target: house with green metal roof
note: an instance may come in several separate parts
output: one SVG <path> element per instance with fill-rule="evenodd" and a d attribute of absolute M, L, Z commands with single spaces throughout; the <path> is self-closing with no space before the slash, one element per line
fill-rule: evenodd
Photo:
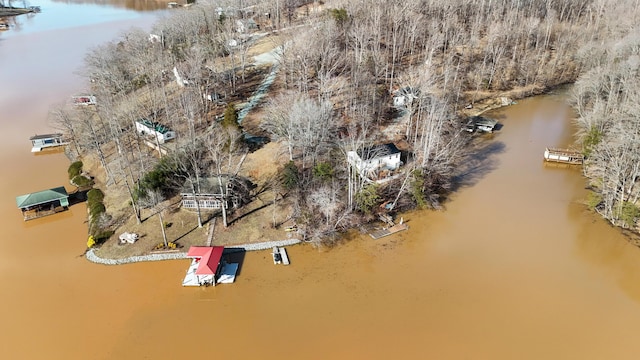
<path fill-rule="evenodd" d="M 141 119 L 136 122 L 136 129 L 139 134 L 144 135 L 148 135 L 155 136 L 160 144 L 161 144 L 176 137 L 176 133 L 169 128 L 157 122 L 153 122 L 147 119 Z"/>
<path fill-rule="evenodd" d="M 22 195 L 16 197 L 16 203 L 23 213 L 24 220 L 29 220 L 67 210 L 69 205 L 69 195 L 64 187 L 62 186 L 50 189 Z"/>

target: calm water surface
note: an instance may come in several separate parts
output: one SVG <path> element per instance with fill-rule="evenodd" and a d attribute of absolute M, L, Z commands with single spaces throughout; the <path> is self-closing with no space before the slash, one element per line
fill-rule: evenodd
<path fill-rule="evenodd" d="M 0 33 L 0 119 L 5 135 L 0 145 L 1 187 L 4 196 L 0 197 L 0 278 L 3 296 L 0 311 L 1 359 L 178 359 L 206 355 L 236 359 L 384 359 L 395 358 L 466 359 L 636 359 L 640 351 L 640 252 L 603 221 L 585 211 L 579 200 L 585 196 L 584 182 L 579 170 L 544 165 L 541 159 L 544 146 L 565 146 L 570 143 L 569 110 L 559 95 L 531 98 L 494 114 L 505 125 L 485 147 L 466 183 L 442 212 L 415 212 L 404 217 L 411 230 L 383 240 L 356 237 L 344 246 L 323 253 L 303 246 L 289 248 L 291 267 L 274 267 L 268 251 L 247 253 L 236 284 L 211 288 L 184 288 L 179 285 L 189 262 L 185 260 L 111 267 L 94 265 L 80 257 L 86 247 L 85 205 L 74 205 L 69 212 L 24 223 L 14 201 L 16 195 L 66 184 L 67 159 L 61 154 L 31 155 L 28 136 L 50 131 L 45 117 L 50 107 L 82 89 L 82 80 L 75 75 L 86 49 L 113 38 L 132 25 L 148 26 L 158 14 L 107 7 L 92 7 L 91 12 L 117 13 L 109 21 L 97 20 L 66 27 L 64 20 L 37 19 L 48 15 L 44 10 L 23 26 L 24 31 Z M 37 20 L 58 25 L 39 28 Z"/>

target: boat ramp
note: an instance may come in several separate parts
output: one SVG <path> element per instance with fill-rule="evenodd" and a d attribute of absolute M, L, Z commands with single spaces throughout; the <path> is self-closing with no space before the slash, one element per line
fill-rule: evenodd
<path fill-rule="evenodd" d="M 556 162 L 560 163 L 581 165 L 584 160 L 583 154 L 579 152 L 574 150 L 555 148 L 549 148 L 549 147 L 545 149 L 544 156 L 545 161 L 550 162 Z"/>

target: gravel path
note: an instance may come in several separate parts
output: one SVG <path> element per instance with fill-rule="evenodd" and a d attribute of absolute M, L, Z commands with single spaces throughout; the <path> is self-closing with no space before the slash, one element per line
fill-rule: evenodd
<path fill-rule="evenodd" d="M 109 265 L 117 265 L 140 262 L 149 261 L 184 259 L 186 258 L 186 252 L 159 254 L 153 254 L 138 256 L 134 256 L 122 259 L 107 259 L 99 257 L 95 254 L 94 249 L 91 249 L 86 252 L 85 256 L 89 261 L 100 264 Z M 240 245 L 226 247 L 224 252 L 231 252 L 250 251 L 270 249 L 276 246 L 286 246 L 300 243 L 301 241 L 297 239 L 289 239 L 285 240 L 265 242 L 259 243 Z"/>

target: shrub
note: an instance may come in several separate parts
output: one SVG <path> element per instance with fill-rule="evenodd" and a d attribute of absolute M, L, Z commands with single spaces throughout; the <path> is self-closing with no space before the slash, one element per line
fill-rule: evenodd
<path fill-rule="evenodd" d="M 174 250 L 178 248 L 179 247 L 178 244 L 177 244 L 173 242 L 168 242 L 167 246 L 166 247 L 164 243 L 157 243 L 159 244 L 155 245 L 154 250 L 158 250 L 169 249 Z"/>
<path fill-rule="evenodd" d="M 422 171 L 418 169 L 413 171 L 412 176 L 413 176 L 410 189 L 412 195 L 417 204 L 418 208 L 423 209 L 427 207 L 427 204 L 425 200 L 423 191 L 424 187 L 424 175 Z"/>
<path fill-rule="evenodd" d="M 90 190 L 87 193 L 87 200 L 89 203 L 98 202 L 103 202 L 104 197 L 104 193 L 99 189 L 95 188 Z"/>
<path fill-rule="evenodd" d="M 297 167 L 293 161 L 289 161 L 285 166 L 281 173 L 281 182 L 285 189 L 290 190 L 294 189 L 298 186 L 299 180 L 299 173 Z"/>
<path fill-rule="evenodd" d="M 80 187 L 86 187 L 91 186 L 95 183 L 94 182 L 93 180 L 82 175 L 77 175 L 71 179 L 71 181 L 75 186 Z"/>
<path fill-rule="evenodd" d="M 590 191 L 587 195 L 586 203 L 587 207 L 591 210 L 595 210 L 597 206 L 601 203 L 603 199 L 602 195 L 596 192 Z"/>
<path fill-rule="evenodd" d="M 603 136 L 602 131 L 594 127 L 592 127 L 587 134 L 583 140 L 583 146 L 584 150 L 583 153 L 585 157 L 589 157 L 594 149 L 602 140 Z"/>
<path fill-rule="evenodd" d="M 92 222 L 96 221 L 98 217 L 98 216 L 106 211 L 105 205 L 101 202 L 97 202 L 89 204 L 89 211 L 92 218 Z"/>
<path fill-rule="evenodd" d="M 223 127 L 228 128 L 240 129 L 240 127 L 238 121 L 238 112 L 233 104 L 228 104 L 226 109 L 225 110 L 223 119 L 221 123 Z"/>
<path fill-rule="evenodd" d="M 71 180 L 81 174 L 83 165 L 82 161 L 76 161 L 72 163 L 71 163 L 68 169 L 69 180 L 70 179 Z"/>
<path fill-rule="evenodd" d="M 103 202 L 104 194 L 100 189 L 93 189 L 87 192 L 87 205 L 89 213 L 89 233 L 93 235 L 95 242 L 98 243 L 107 239 L 113 234 L 113 231 L 107 230 L 105 229 L 107 221 L 105 222 L 106 208 Z"/>
<path fill-rule="evenodd" d="M 371 214 L 372 209 L 377 206 L 380 198 L 378 194 L 378 186 L 375 184 L 369 184 L 357 193 L 355 195 L 355 200 L 359 208 L 366 214 Z"/>
<path fill-rule="evenodd" d="M 640 210 L 637 206 L 630 202 L 624 201 L 619 212 L 617 217 L 623 221 L 627 227 L 633 227 L 640 216 Z"/>
<path fill-rule="evenodd" d="M 100 244 L 104 242 L 110 238 L 115 232 L 110 230 L 107 230 L 97 229 L 93 235 L 93 238 L 96 244 Z"/>
<path fill-rule="evenodd" d="M 333 177 L 334 173 L 334 171 L 330 163 L 326 162 L 319 162 L 313 169 L 313 176 L 323 181 L 328 180 L 329 180 Z"/>
<path fill-rule="evenodd" d="M 343 9 L 345 8 L 342 8 L 338 9 L 330 9 L 329 12 L 335 21 L 339 24 L 343 24 L 347 21 L 349 16 L 348 15 L 347 10 Z"/>

